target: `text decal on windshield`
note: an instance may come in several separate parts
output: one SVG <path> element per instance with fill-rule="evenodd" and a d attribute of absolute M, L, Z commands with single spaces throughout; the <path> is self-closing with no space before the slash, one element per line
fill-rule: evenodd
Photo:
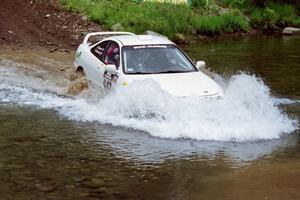
<path fill-rule="evenodd" d="M 152 48 L 166 48 L 169 46 L 163 45 L 144 45 L 140 46 L 134 46 L 133 49 L 137 49 Z"/>

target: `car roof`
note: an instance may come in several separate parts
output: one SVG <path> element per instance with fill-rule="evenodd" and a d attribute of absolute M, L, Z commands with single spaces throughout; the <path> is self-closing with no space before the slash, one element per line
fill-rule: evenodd
<path fill-rule="evenodd" d="M 164 36 L 146 35 L 119 35 L 117 36 L 112 36 L 105 39 L 108 40 L 116 40 L 120 42 L 125 46 L 140 45 L 145 45 L 164 44 L 175 44 L 169 40 L 165 37 Z"/>

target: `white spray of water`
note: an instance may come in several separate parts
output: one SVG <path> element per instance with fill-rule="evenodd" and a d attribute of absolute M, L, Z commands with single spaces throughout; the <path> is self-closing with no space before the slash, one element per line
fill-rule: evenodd
<path fill-rule="evenodd" d="M 297 122 L 288 118 L 285 114 L 280 111 L 276 104 L 276 100 L 270 96 L 269 88 L 254 76 L 243 74 L 232 76 L 228 82 L 223 99 L 208 99 L 206 100 L 194 98 L 182 100 L 171 96 L 161 90 L 158 84 L 149 80 L 142 82 L 137 82 L 128 88 L 121 88 L 111 95 L 105 98 L 92 108 L 85 115 L 83 110 L 80 115 L 84 115 L 86 120 L 90 121 L 97 120 L 108 123 L 140 129 L 148 132 L 154 136 L 172 138 L 177 138 L 181 137 L 197 139 L 214 140 L 242 140 L 263 139 L 278 138 L 283 133 L 287 133 L 293 131 L 297 128 Z"/>
<path fill-rule="evenodd" d="M 284 133 L 289 133 L 295 131 L 298 127 L 298 121 L 290 118 L 278 108 L 278 99 L 271 96 L 269 88 L 259 79 L 252 75 L 242 74 L 232 76 L 228 81 L 222 80 L 222 86 L 226 92 L 222 99 L 204 99 L 192 98 L 180 99 L 172 96 L 162 90 L 159 84 L 150 80 L 133 82 L 130 86 L 118 88 L 109 95 L 98 101 L 97 103 L 88 101 L 82 98 L 73 99 L 61 97 L 51 93 L 20 86 L 11 83 L 0 79 L 0 101 L 5 102 L 13 102 L 19 104 L 32 105 L 43 108 L 55 109 L 62 115 L 70 119 L 84 121 L 105 123 L 137 129 L 145 131 L 154 136 L 166 138 L 190 138 L 200 140 L 219 140 L 223 141 L 234 140 L 238 141 L 279 138 Z"/>

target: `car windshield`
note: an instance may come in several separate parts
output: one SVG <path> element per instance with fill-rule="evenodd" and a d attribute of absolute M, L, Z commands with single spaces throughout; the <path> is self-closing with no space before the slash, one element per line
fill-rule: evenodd
<path fill-rule="evenodd" d="M 192 64 L 187 58 L 176 46 L 172 45 L 146 45 L 142 46 L 129 46 L 123 47 L 123 59 L 124 73 L 129 74 L 145 74 L 166 73 L 178 73 L 191 72 L 196 71 L 195 67 Z"/>

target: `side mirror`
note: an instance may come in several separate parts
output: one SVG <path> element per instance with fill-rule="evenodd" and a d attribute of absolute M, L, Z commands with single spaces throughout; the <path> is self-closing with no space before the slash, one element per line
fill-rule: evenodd
<path fill-rule="evenodd" d="M 197 69 L 199 70 L 203 70 L 204 69 L 206 65 L 205 61 L 197 61 L 196 64 Z"/>
<path fill-rule="evenodd" d="M 105 67 L 105 71 L 110 73 L 111 74 L 116 74 L 117 72 L 116 66 L 112 64 L 107 65 Z"/>

